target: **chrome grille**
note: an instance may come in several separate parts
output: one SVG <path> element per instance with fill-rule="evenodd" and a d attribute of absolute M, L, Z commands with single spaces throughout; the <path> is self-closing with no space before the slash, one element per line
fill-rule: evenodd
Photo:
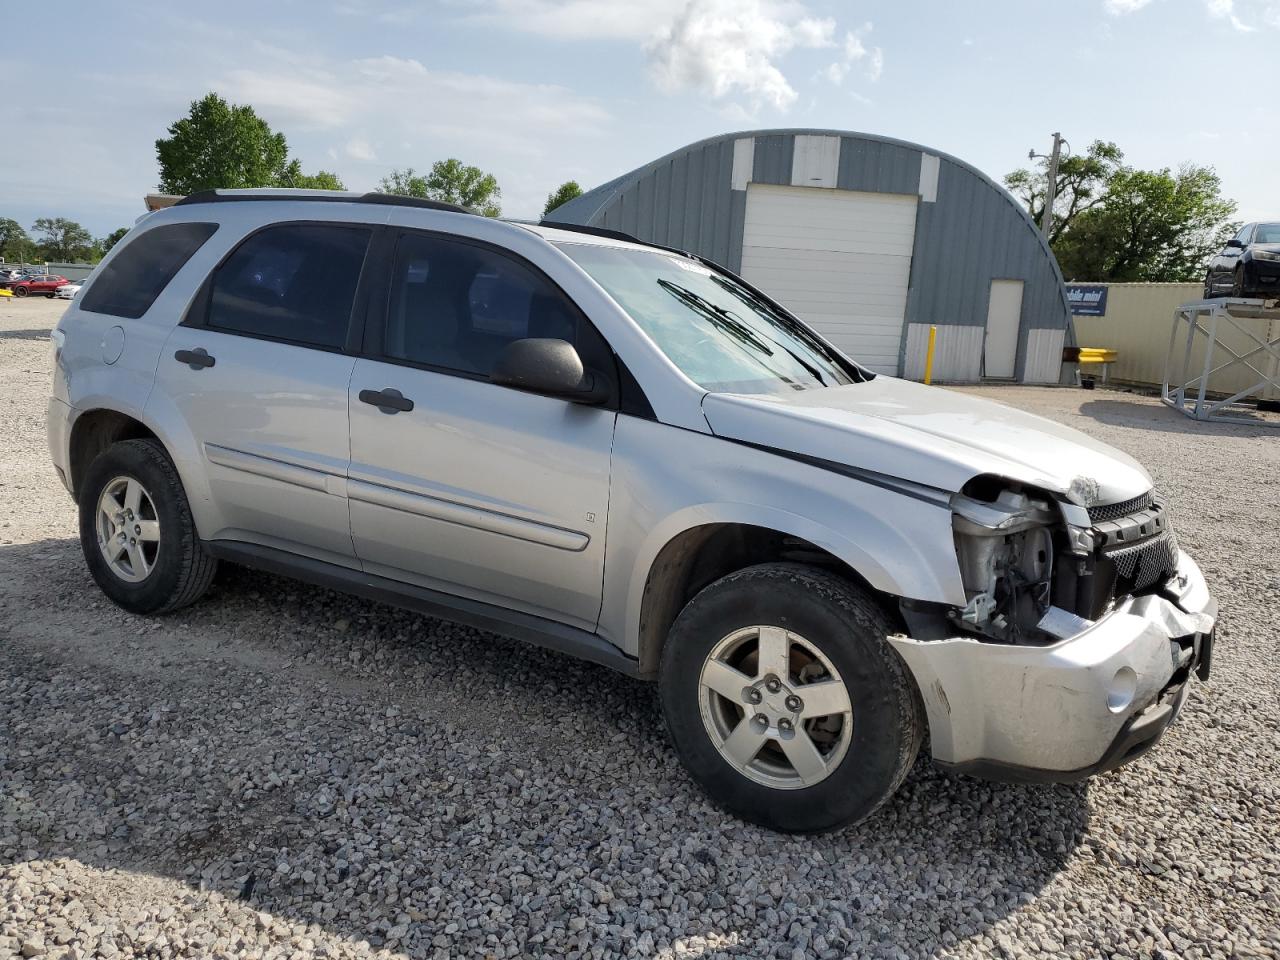
<path fill-rule="evenodd" d="M 1088 512 L 1091 522 L 1095 524 L 1101 522 L 1116 520 L 1149 508 L 1154 504 L 1153 494 L 1149 492 L 1138 497 L 1118 503 L 1096 506 L 1088 508 Z"/>

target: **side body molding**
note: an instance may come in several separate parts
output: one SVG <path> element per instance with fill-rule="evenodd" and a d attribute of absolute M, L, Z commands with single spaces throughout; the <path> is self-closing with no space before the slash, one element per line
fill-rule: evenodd
<path fill-rule="evenodd" d="M 346 485 L 350 499 L 523 540 L 572 552 L 579 552 L 585 549 L 590 539 L 586 534 L 444 499 L 351 478 Z"/>

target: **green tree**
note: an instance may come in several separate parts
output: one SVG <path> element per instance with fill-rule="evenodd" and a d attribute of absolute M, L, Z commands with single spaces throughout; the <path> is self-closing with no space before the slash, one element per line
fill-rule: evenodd
<path fill-rule="evenodd" d="M 94 254 L 94 241 L 88 230 L 78 223 L 64 218 L 39 218 L 34 223 L 32 229 L 37 241 L 37 254 L 42 260 L 60 262 L 76 262 L 89 259 Z"/>
<path fill-rule="evenodd" d="M 1052 245 L 1069 230 L 1076 217 L 1098 206 L 1105 197 L 1110 180 L 1121 167 L 1124 155 L 1115 143 L 1100 141 L 1092 142 L 1085 154 L 1063 158 L 1059 165 L 1054 207 L 1054 221 L 1048 239 Z M 1048 177 L 1048 161 L 1042 158 L 1036 171 L 1020 168 L 1005 176 L 1004 183 L 1008 190 L 1024 203 L 1037 225 L 1042 223 Z"/>
<path fill-rule="evenodd" d="M 576 181 L 572 180 L 565 182 L 549 195 L 543 213 L 544 217 L 554 209 L 582 195 L 582 189 Z"/>
<path fill-rule="evenodd" d="M 203 99 L 192 102 L 189 114 L 168 127 L 169 137 L 155 141 L 161 175 L 159 189 L 165 193 L 188 194 L 201 190 L 278 186 L 286 170 L 288 148 L 284 134 L 273 132 L 250 106 L 229 104 L 215 93 L 209 93 Z"/>
<path fill-rule="evenodd" d="M 455 158 L 434 162 L 429 174 L 424 176 L 416 173 L 413 168 L 396 169 L 380 181 L 380 192 L 425 198 L 462 205 L 488 217 L 499 217 L 501 192 L 495 177 L 474 166 L 465 165 Z"/>
<path fill-rule="evenodd" d="M 336 173 L 321 170 L 314 174 L 303 174 L 299 160 L 293 159 L 287 164 L 281 175 L 279 185 L 287 187 L 293 187 L 302 189 L 343 191 L 347 189 Z"/>
<path fill-rule="evenodd" d="M 1211 168 L 1186 163 L 1175 172 L 1167 168 L 1151 171 L 1122 168 L 1110 178 L 1104 200 L 1079 216 L 1053 248 L 1065 277 L 1100 281 L 1193 282 L 1203 278 L 1207 261 L 1239 227 L 1230 221 L 1236 210 L 1236 203 L 1221 196 L 1221 180 Z"/>
<path fill-rule="evenodd" d="M 35 254 L 35 246 L 27 233 L 18 222 L 12 219 L 0 217 L 0 256 L 8 263 L 18 263 L 33 259 Z"/>
<path fill-rule="evenodd" d="M 121 227 L 99 240 L 98 245 L 103 255 L 110 251 L 129 231 L 130 227 Z"/>

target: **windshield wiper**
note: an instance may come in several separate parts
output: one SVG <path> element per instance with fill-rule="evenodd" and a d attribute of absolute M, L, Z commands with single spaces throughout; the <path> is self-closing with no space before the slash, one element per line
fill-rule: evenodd
<path fill-rule="evenodd" d="M 824 386 L 828 385 L 827 381 L 821 371 L 785 344 L 769 337 L 770 342 L 782 350 L 809 373 L 820 384 Z M 682 287 L 672 284 L 672 286 L 695 298 L 709 309 L 731 318 L 733 322 L 749 330 L 741 320 L 729 311 Z M 750 330 L 753 342 L 760 343 L 765 352 L 772 356 L 774 352 L 768 348 L 754 330 Z M 737 292 L 713 275 L 712 280 L 733 295 Z M 758 298 L 749 298 L 743 295 L 742 299 L 746 299 L 750 305 L 753 299 L 763 304 Z M 761 315 L 768 322 L 769 317 Z M 795 323 L 786 318 L 788 323 Z M 663 284 L 668 281 L 658 281 Z M 759 314 L 760 309 L 756 308 Z"/>
<path fill-rule="evenodd" d="M 812 348 L 831 364 L 844 371 L 845 365 L 835 356 L 830 354 L 820 341 L 812 340 L 812 334 L 804 325 L 792 317 L 747 288 L 731 282 L 724 277 L 713 275 L 710 279 L 734 297 L 744 300 L 767 322 L 776 323 L 803 342 L 812 342 Z M 802 358 L 783 344 L 778 344 L 807 369 L 814 370 Z M 866 378 L 858 375 L 850 378 L 860 381 Z M 822 377 L 814 371 L 820 382 L 826 385 Z"/>
<path fill-rule="evenodd" d="M 658 279 L 658 284 L 678 300 L 696 311 L 715 326 L 739 341 L 748 344 L 771 357 L 774 353 L 765 342 L 757 336 L 753 330 L 729 311 L 707 300 L 698 294 L 680 285 L 665 279 Z"/>

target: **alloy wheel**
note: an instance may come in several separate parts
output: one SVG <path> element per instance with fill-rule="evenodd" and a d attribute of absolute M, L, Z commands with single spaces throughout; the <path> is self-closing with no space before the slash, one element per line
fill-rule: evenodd
<path fill-rule="evenodd" d="M 852 737 L 853 711 L 847 687 L 834 665 L 815 645 L 798 634 L 777 626 L 757 625 L 737 630 L 722 639 L 705 659 L 699 681 L 700 712 L 707 732 L 722 757 L 743 775 L 756 782 L 776 789 L 799 789 L 812 786 L 827 778 L 844 759 Z"/>
<path fill-rule="evenodd" d="M 160 545 L 160 523 L 154 503 L 149 493 L 136 478 L 122 476 L 114 479 L 105 486 L 98 502 L 96 529 L 99 548 L 111 572 L 125 582 L 137 583 L 146 579 L 155 567 Z"/>

